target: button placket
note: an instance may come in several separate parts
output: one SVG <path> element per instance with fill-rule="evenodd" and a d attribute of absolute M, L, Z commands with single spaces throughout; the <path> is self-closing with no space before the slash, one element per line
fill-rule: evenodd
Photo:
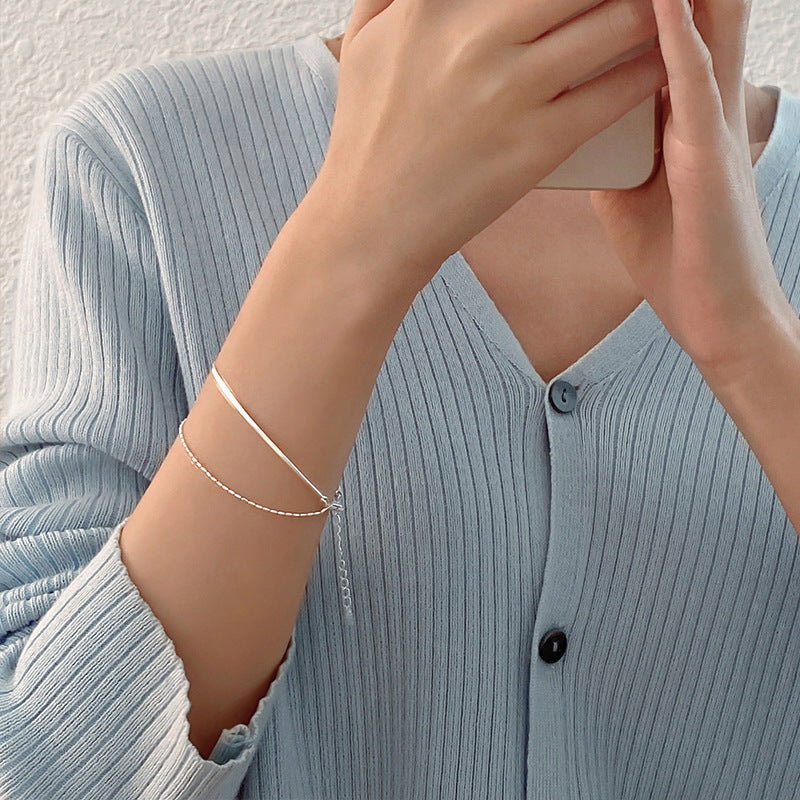
<path fill-rule="evenodd" d="M 558 379 L 551 384 L 548 391 L 548 398 L 551 406 L 561 414 L 571 413 L 575 408 L 577 403 L 577 388 L 570 382 L 563 379 Z M 561 660 L 566 650 L 567 644 L 567 637 L 563 630 L 556 628 L 551 628 L 541 637 L 538 647 L 539 657 L 548 664 L 553 664 Z"/>
<path fill-rule="evenodd" d="M 551 504 L 550 519 L 550 539 L 538 608 L 529 681 L 529 723 L 532 734 L 528 740 L 526 792 L 528 796 L 557 799 L 576 796 L 578 780 L 567 727 L 566 707 L 569 679 L 568 624 L 574 617 L 574 589 L 576 574 L 575 547 L 581 526 L 578 506 L 564 499 L 575 497 L 574 483 L 582 478 L 580 464 L 575 457 L 581 445 L 580 432 L 575 429 L 579 421 L 571 416 L 578 403 L 578 390 L 586 381 L 586 376 L 573 368 L 569 371 L 573 381 L 561 375 L 545 389 L 545 415 L 550 445 Z M 561 769 L 548 770 L 546 796 L 543 791 L 542 765 L 560 765 Z"/>

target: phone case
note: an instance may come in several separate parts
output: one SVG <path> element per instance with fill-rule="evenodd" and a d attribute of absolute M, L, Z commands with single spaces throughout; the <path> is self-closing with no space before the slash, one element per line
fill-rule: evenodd
<path fill-rule="evenodd" d="M 537 184 L 535 188 L 595 190 L 593 189 L 629 189 L 645 184 L 655 175 L 660 166 L 662 146 L 662 116 L 661 89 L 607 128 L 582 145 L 554 170 Z M 572 89 L 602 74 L 615 66 L 638 56 L 658 46 L 657 36 L 602 65 L 596 70 L 568 88 Z M 562 25 L 585 11 L 584 10 L 563 21 Z M 694 0 L 689 1 L 694 13 Z"/>

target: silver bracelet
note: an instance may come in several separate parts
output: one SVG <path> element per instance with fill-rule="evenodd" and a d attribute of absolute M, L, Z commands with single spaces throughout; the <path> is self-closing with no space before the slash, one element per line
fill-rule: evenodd
<path fill-rule="evenodd" d="M 216 478 L 196 457 L 187 444 L 184 436 L 183 429 L 186 418 L 181 421 L 178 432 L 183 447 L 195 466 L 199 468 L 209 479 L 236 498 L 256 508 L 279 515 L 302 517 L 320 515 L 329 510 L 333 510 L 336 526 L 335 533 L 337 540 L 338 552 L 337 567 L 342 597 L 342 602 L 347 622 L 352 624 L 354 620 L 350 584 L 343 553 L 341 513 L 344 509 L 341 485 L 337 488 L 332 501 L 319 491 L 267 435 L 257 424 L 241 405 L 226 382 L 216 369 L 216 365 L 212 364 L 212 373 L 221 392 L 228 402 L 288 466 L 309 486 L 319 495 L 324 507 L 318 511 L 308 512 L 290 512 L 272 509 L 242 496 Z"/>
<path fill-rule="evenodd" d="M 239 494 L 216 478 L 196 457 L 187 445 L 183 432 L 183 428 L 186 418 L 179 425 L 179 436 L 184 448 L 194 464 L 205 473 L 207 477 L 223 489 L 238 499 L 243 501 L 258 509 L 281 515 L 301 517 L 318 515 L 326 513 L 330 508 L 343 509 L 342 505 L 338 503 L 332 503 L 323 496 L 325 507 L 321 510 L 310 512 L 290 512 L 272 509 L 257 503 Z M 341 498 L 341 491 L 338 489 L 334 498 Z"/>
<path fill-rule="evenodd" d="M 248 424 L 259 436 L 295 473 L 299 477 L 318 495 L 324 504 L 328 504 L 327 499 L 278 447 L 258 425 L 242 406 L 227 383 L 218 372 L 216 364 L 212 363 L 211 372 L 221 393 L 226 400 L 245 420 Z"/>

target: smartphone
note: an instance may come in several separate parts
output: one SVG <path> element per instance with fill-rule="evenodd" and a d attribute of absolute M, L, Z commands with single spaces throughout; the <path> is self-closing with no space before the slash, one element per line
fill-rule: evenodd
<path fill-rule="evenodd" d="M 554 170 L 537 184 L 535 188 L 595 190 L 635 188 L 648 182 L 659 170 L 662 147 L 662 120 L 661 89 L 610 126 L 583 144 Z M 602 74 L 615 66 L 645 53 L 657 46 L 659 37 L 655 37 L 616 57 L 568 88 L 572 89 Z M 589 9 L 585 9 L 562 21 L 562 25 Z M 694 0 L 689 0 L 691 8 L 694 14 Z"/>

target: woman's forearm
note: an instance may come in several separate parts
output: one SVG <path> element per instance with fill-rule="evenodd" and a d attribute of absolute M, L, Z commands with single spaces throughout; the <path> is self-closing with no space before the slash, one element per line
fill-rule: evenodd
<path fill-rule="evenodd" d="M 206 759 L 224 728 L 248 722 L 269 686 L 286 651 L 327 514 L 308 517 L 286 517 L 255 509 L 216 486 L 193 464 L 177 438 L 120 534 L 121 554 L 130 576 L 165 628 L 185 666 L 190 686 L 190 739 Z M 341 478 L 387 350 L 417 291 L 397 281 L 391 286 L 378 275 L 397 275 L 390 254 L 370 252 L 340 225 L 325 225 L 329 201 L 313 186 L 273 244 L 215 361 L 219 371 L 247 412 L 320 491 L 331 499 Z M 209 374 L 184 424 L 186 444 L 213 475 L 240 494 L 270 508 L 298 512 L 321 509 L 321 499 L 269 448 L 226 401 Z"/>

